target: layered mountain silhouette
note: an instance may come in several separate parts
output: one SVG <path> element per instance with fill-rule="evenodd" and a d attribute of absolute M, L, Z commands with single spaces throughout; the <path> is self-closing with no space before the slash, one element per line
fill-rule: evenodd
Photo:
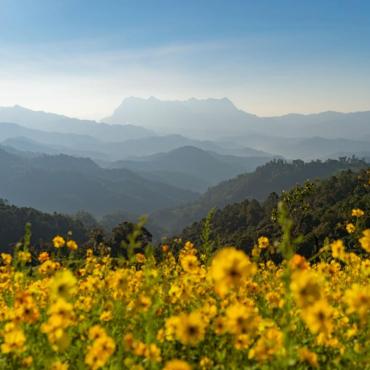
<path fill-rule="evenodd" d="M 16 149 L 32 152 L 53 154 L 58 153 L 89 157 L 97 160 L 106 161 L 113 161 L 133 157 L 151 155 L 160 152 L 164 152 L 185 146 L 194 146 L 206 150 L 210 150 L 222 154 L 259 157 L 272 157 L 272 154 L 239 145 L 232 145 L 229 143 L 218 143 L 207 140 L 190 139 L 181 135 L 176 135 L 150 136 L 133 139 L 127 139 L 126 135 L 115 137 L 115 141 L 107 141 L 85 134 L 44 131 L 37 129 L 32 129 L 19 124 L 4 122 L 0 122 L 0 142 L 4 145 L 11 146 Z M 126 126 L 122 126 L 124 130 Z"/>
<path fill-rule="evenodd" d="M 198 191 L 205 191 L 210 186 L 241 173 L 253 171 L 256 167 L 269 161 L 271 157 L 264 157 L 260 156 L 250 157 L 241 157 L 229 155 L 224 155 L 211 151 L 206 151 L 194 146 L 184 146 L 165 153 L 160 153 L 149 156 L 115 162 L 113 167 L 126 168 L 138 172 L 144 177 L 163 182 L 170 182 L 175 186 Z"/>
<path fill-rule="evenodd" d="M 356 156 L 360 158 L 370 159 L 370 112 L 341 113 L 333 112 L 306 115 L 292 114 L 279 117 L 260 117 L 240 110 L 228 99 L 190 99 L 186 101 L 162 101 L 153 97 L 148 99 L 132 98 L 125 99 L 112 115 L 101 122 L 82 120 L 40 111 L 34 111 L 18 106 L 0 108 L 0 166 L 1 173 L 0 196 L 8 199 L 17 205 L 31 206 L 47 211 L 73 212 L 82 209 L 99 216 L 107 214 L 138 214 L 156 211 L 160 225 L 172 231 L 204 216 L 210 207 L 219 207 L 251 197 L 260 198 L 272 191 L 280 191 L 293 182 L 304 181 L 288 171 L 283 178 L 273 178 L 270 183 L 264 184 L 273 174 L 274 165 L 268 172 L 257 170 L 254 175 L 246 174 L 228 182 L 221 182 L 242 174 L 249 173 L 274 158 L 297 159 L 321 159 Z M 315 165 L 313 173 L 309 172 L 310 167 L 305 166 L 304 176 L 321 176 L 320 165 Z M 195 200 L 200 192 L 207 192 L 193 204 L 177 208 L 181 204 Z M 323 166 L 324 173 L 332 173 L 332 164 Z M 339 161 L 341 167 L 349 165 Z M 266 179 L 257 175 L 263 173 Z M 176 207 L 165 211 L 160 210 Z"/>
<path fill-rule="evenodd" d="M 138 127 L 133 125 L 110 125 L 89 120 L 82 120 L 68 117 L 61 115 L 39 111 L 34 111 L 17 105 L 12 107 L 0 107 L 0 122 L 4 122 L 15 123 L 27 128 L 49 132 L 62 133 L 71 133 L 90 136 L 107 141 L 120 141 L 150 136 L 154 136 L 154 132 L 148 130 L 142 127 Z"/>
<path fill-rule="evenodd" d="M 326 112 L 315 114 L 292 114 L 276 117 L 261 117 L 239 110 L 228 98 L 218 99 L 191 99 L 184 101 L 162 101 L 153 97 L 145 99 L 131 97 L 124 100 L 111 116 L 104 119 L 105 122 L 117 124 L 135 124 L 146 128 L 168 133 L 178 133 L 189 136 L 204 137 L 211 139 L 235 135 L 242 136 L 254 134 L 262 134 L 281 137 L 307 137 L 318 136 L 326 138 L 342 138 L 361 139 L 370 135 L 370 112 L 341 113 L 337 112 Z"/>
<path fill-rule="evenodd" d="M 0 198 L 6 199 L 17 206 L 30 206 L 44 211 L 72 213 L 82 209 L 98 216 L 122 210 L 142 214 L 167 206 L 173 206 L 194 199 L 197 194 L 162 183 L 146 179 L 127 169 L 103 169 L 89 159 L 83 158 L 76 158 L 64 155 L 51 156 L 45 155 L 30 158 L 26 158 L 7 151 L 2 148 L 0 152 L 0 171 L 1 175 Z"/>

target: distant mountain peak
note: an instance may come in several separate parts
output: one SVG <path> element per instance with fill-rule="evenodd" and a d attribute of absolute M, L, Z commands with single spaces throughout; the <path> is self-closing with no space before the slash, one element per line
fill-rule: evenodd
<path fill-rule="evenodd" d="M 112 124 L 132 124 L 142 126 L 148 129 L 157 130 L 162 133 L 168 134 L 179 133 L 186 136 L 210 138 L 210 136 L 217 137 L 228 135 L 232 132 L 239 132 L 248 126 L 255 123 L 256 116 L 245 112 L 237 108 L 231 100 L 227 97 L 215 98 L 197 98 L 193 97 L 186 100 L 162 100 L 152 96 L 148 98 L 128 97 L 124 99 L 120 105 L 116 108 L 111 116 L 102 120 Z"/>

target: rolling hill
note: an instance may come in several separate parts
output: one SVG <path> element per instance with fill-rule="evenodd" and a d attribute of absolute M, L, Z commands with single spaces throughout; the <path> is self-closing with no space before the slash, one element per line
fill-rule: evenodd
<path fill-rule="evenodd" d="M 190 189 L 196 191 L 204 191 L 210 186 L 241 173 L 249 171 L 253 171 L 256 167 L 269 161 L 272 157 L 240 157 L 228 155 L 223 155 L 213 152 L 203 150 L 193 146 L 185 146 L 170 151 L 166 153 L 158 153 L 153 155 L 130 160 L 119 161 L 114 163 L 114 167 L 129 169 L 139 173 L 143 176 L 149 178 L 158 179 L 163 182 L 172 181 L 172 184 L 186 189 Z"/>
<path fill-rule="evenodd" d="M 51 214 L 44 213 L 29 207 L 17 207 L 6 202 L 0 199 L 0 244 L 2 248 L 2 252 L 9 252 L 13 249 L 9 245 L 18 241 L 24 235 L 26 223 L 30 223 L 32 235 L 31 240 L 33 246 L 37 248 L 45 243 L 49 243 L 55 235 L 67 235 L 68 232 L 72 232 L 73 238 L 79 243 L 87 241 L 87 230 L 81 222 L 77 221 L 70 217 L 65 215 L 55 213 Z"/>
<path fill-rule="evenodd" d="M 346 225 L 351 219 L 351 210 L 355 208 L 366 210 L 370 209 L 369 175 L 366 169 L 360 171 L 344 171 L 327 179 L 316 180 L 294 188 L 280 196 L 275 193 L 270 194 L 264 202 L 259 202 L 255 200 L 245 200 L 239 203 L 230 204 L 222 209 L 217 210 L 212 218 L 211 234 L 210 238 L 214 241 L 216 247 L 220 245 L 232 245 L 243 249 L 249 252 L 256 243 L 259 236 L 268 236 L 272 242 L 281 238 L 281 230 L 276 218 L 276 212 L 279 200 L 283 200 L 293 221 L 293 237 L 302 236 L 297 253 L 309 257 L 313 256 L 323 245 L 326 238 L 333 240 L 342 239 L 349 250 L 356 240 L 346 230 Z M 202 244 L 201 235 L 205 219 L 186 228 L 180 236 L 185 240 L 190 240 L 198 245 Z M 362 229 L 370 228 L 370 215 L 366 212 L 361 221 Z"/>
<path fill-rule="evenodd" d="M 365 162 L 354 159 L 333 160 L 304 162 L 301 160 L 297 160 L 290 163 L 279 159 L 270 162 L 264 165 L 259 167 L 253 172 L 240 175 L 234 178 L 223 182 L 211 188 L 194 202 L 171 209 L 161 210 L 153 213 L 150 218 L 162 228 L 166 230 L 169 234 L 179 232 L 185 227 L 205 217 L 212 208 L 220 209 L 228 205 L 241 202 L 247 199 L 256 199 L 261 202 L 266 199 L 270 193 L 274 192 L 278 194 L 306 181 L 321 178 L 326 178 L 340 171 L 348 169 L 358 170 L 368 166 Z"/>
<path fill-rule="evenodd" d="M 165 184 L 145 179 L 129 170 L 123 169 L 103 169 L 89 159 L 83 158 L 76 158 L 66 155 L 50 156 L 46 155 L 30 158 L 26 158 L 0 149 L 0 169 L 2 177 L 0 189 L 0 197 L 8 200 L 12 203 L 19 206 L 30 206 L 45 211 L 71 213 L 80 210 L 85 210 L 95 215 L 102 215 L 119 211 L 135 212 L 140 214 L 149 212 L 167 206 L 173 206 L 194 199 L 198 194 Z"/>

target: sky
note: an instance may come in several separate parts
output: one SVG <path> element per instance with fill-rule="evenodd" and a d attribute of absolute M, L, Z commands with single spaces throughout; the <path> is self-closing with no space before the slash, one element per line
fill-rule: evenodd
<path fill-rule="evenodd" d="M 110 114 L 126 96 L 144 97 L 155 96 L 161 99 L 180 100 L 191 98 L 229 97 L 240 109 L 263 116 L 281 115 L 292 112 L 305 113 L 333 110 L 346 112 L 351 111 L 370 110 L 370 1 L 364 0 L 103 0 L 0 0 L 0 106 L 22 105 L 32 109 L 49 111 L 81 118 L 100 119 Z"/>

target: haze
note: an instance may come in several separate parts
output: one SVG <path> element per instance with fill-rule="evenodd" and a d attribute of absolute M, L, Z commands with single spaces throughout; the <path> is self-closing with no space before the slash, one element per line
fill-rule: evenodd
<path fill-rule="evenodd" d="M 262 116 L 279 115 L 291 112 L 309 113 L 330 110 L 346 112 L 370 109 L 370 5 L 368 1 L 304 1 L 282 0 L 278 2 L 262 1 L 190 1 L 178 3 L 171 1 L 91 1 L 1 0 L 0 5 L 0 106 L 22 105 L 32 109 L 54 112 L 81 118 L 100 119 L 110 115 L 126 96 L 148 97 L 152 95 L 167 100 L 229 97 L 238 108 Z"/>

